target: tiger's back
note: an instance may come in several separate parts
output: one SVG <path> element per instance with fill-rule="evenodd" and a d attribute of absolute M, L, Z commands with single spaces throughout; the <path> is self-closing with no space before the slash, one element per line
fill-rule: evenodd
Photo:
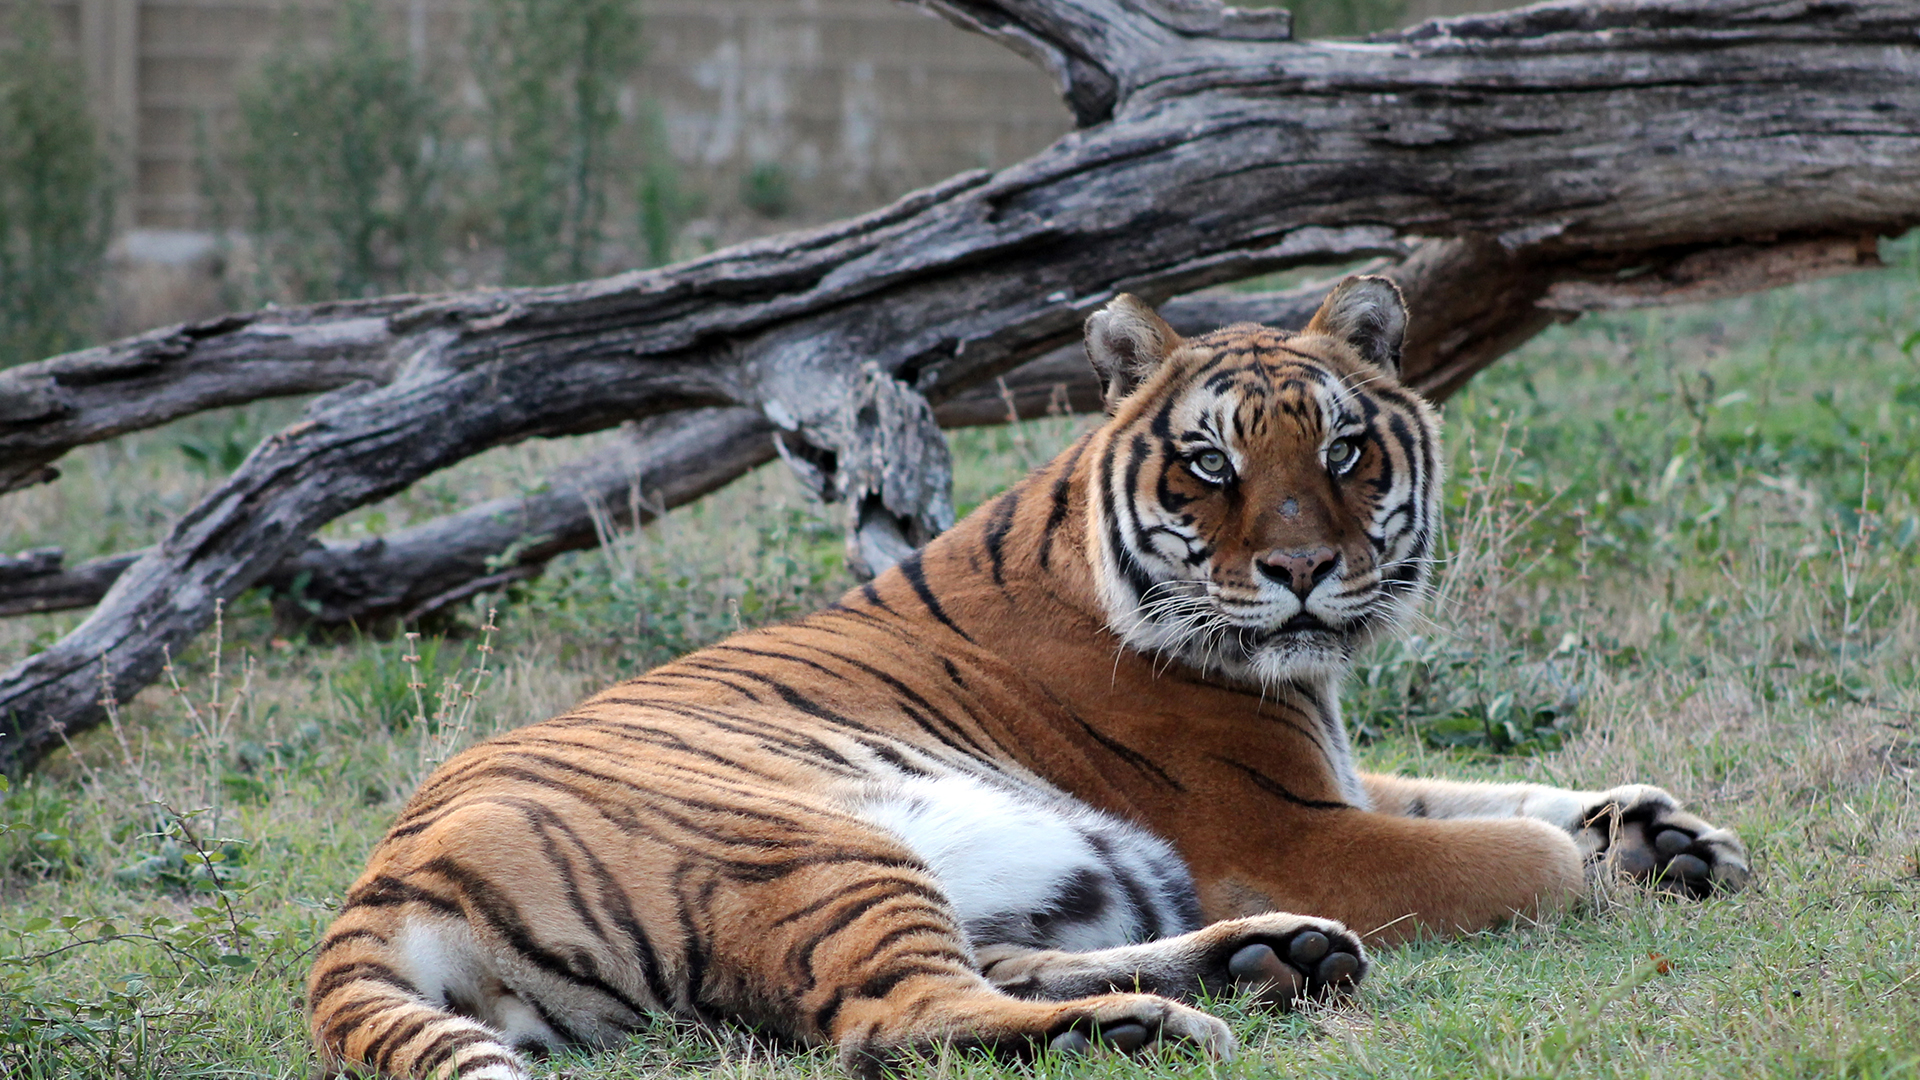
<path fill-rule="evenodd" d="M 309 990 L 315 1036 L 328 1065 L 362 1063 L 396 1076 L 522 1077 L 517 1048 L 612 1042 L 657 1014 L 743 1021 L 796 1041 L 833 1043 L 856 1069 L 941 1041 L 1016 1050 L 1186 1040 L 1227 1055 L 1233 1038 L 1221 1022 L 1180 1002 L 1239 987 L 1276 1006 L 1353 986 L 1368 964 L 1352 925 L 1390 941 L 1423 931 L 1469 930 L 1566 902 L 1581 886 L 1592 794 L 1372 777 L 1354 770 L 1333 692 L 1352 650 L 1407 612 L 1431 563 L 1439 468 L 1433 412 L 1392 380 L 1404 318 L 1396 292 L 1379 279 L 1350 279 L 1302 335 L 1243 325 L 1186 343 L 1129 296 L 1089 320 L 1089 354 L 1108 386 L 1111 420 L 893 570 L 806 620 L 739 634 L 455 757 L 425 782 L 378 848 L 322 943 Z M 1738 843 L 1683 822 L 1700 852 L 1719 843 L 1718 879 L 1732 884 Z"/>

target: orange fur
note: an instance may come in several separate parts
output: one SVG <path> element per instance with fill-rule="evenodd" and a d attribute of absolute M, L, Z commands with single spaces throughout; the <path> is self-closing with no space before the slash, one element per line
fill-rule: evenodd
<path fill-rule="evenodd" d="M 522 1077 L 514 1046 L 613 1041 L 654 1013 L 743 1021 L 790 1039 L 837 1044 L 855 1068 L 905 1049 L 944 1041 L 1017 1050 L 1089 1033 L 1142 1031 L 1231 1052 L 1224 1025 L 1163 995 L 1113 992 L 1135 986 L 1178 996 L 1218 983 L 1227 952 L 1308 932 L 1349 951 L 1356 979 L 1365 956 L 1340 923 L 1380 942 L 1476 930 L 1572 902 L 1595 860 L 1679 829 L 1724 888 L 1745 879 L 1738 843 L 1645 788 L 1588 793 L 1364 776 L 1352 771 L 1333 690 L 1350 649 L 1397 619 L 1426 580 L 1439 475 L 1434 413 L 1393 378 L 1400 325 L 1375 316 L 1398 296 L 1371 280 L 1346 288 L 1302 335 L 1243 325 L 1184 342 L 1130 297 L 1090 321 L 1089 352 L 1118 395 L 1111 420 L 907 561 L 813 617 L 735 636 L 590 698 L 563 715 L 501 736 L 446 762 L 403 809 L 323 942 L 309 987 L 314 1032 L 326 1061 L 408 1076 Z M 962 775 L 1065 795 L 1169 840 L 1190 869 L 1202 917 L 1217 927 L 1081 957 L 970 940 L 927 860 L 858 809 L 877 776 Z M 1142 543 L 1190 546 L 1174 615 L 1128 613 L 1144 557 L 1121 554 L 1109 498 L 1160 505 Z M 1316 628 L 1296 594 L 1327 575 L 1356 597 L 1352 624 Z M 1297 630 L 1220 622 L 1220 611 L 1300 610 Z M 1279 972 L 1278 1004 L 1328 983 L 1309 963 Z M 1217 460 L 1230 460 L 1231 477 L 1207 479 Z"/>

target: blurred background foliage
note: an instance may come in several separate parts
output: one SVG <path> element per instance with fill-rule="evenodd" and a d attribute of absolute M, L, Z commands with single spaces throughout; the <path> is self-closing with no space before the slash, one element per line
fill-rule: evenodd
<path fill-rule="evenodd" d="M 86 341 L 99 299 L 97 282 L 112 231 L 114 179 L 98 128 L 87 109 L 79 69 L 54 53 L 45 15 L 35 7 L 16 7 L 10 28 L 16 45 L 0 52 L 0 367 L 78 347 Z"/>
<path fill-rule="evenodd" d="M 649 108 L 621 108 L 623 89 L 644 55 L 637 0 L 475 0 L 468 35 L 476 92 L 468 97 L 394 41 L 373 0 L 345 0 L 323 37 L 293 18 L 256 76 L 241 87 L 238 123 L 204 142 L 203 181 L 217 218 L 244 234 L 246 251 L 230 253 L 236 265 L 252 264 L 237 302 L 300 301 L 484 284 L 535 285 L 583 279 L 615 269 L 608 243 L 627 239 L 652 262 L 667 261 L 692 204 L 680 194 L 673 164 Z M 610 190 L 639 175 L 641 210 L 624 229 L 609 216 Z"/>
<path fill-rule="evenodd" d="M 198 201 L 219 253 L 222 303 L 229 308 L 498 284 L 547 284 L 595 276 L 637 264 L 657 267 L 691 253 L 685 227 L 711 204 L 737 205 L 751 217 L 750 233 L 780 228 L 796 213 L 800 188 L 793 163 L 771 157 L 755 161 L 719 199 L 687 182 L 668 145 L 662 111 L 631 88 L 646 56 L 642 0 L 472 0 L 463 17 L 465 72 L 445 70 L 445 52 L 411 48 L 388 3 L 343 0 L 328 7 L 286 7 L 271 47 L 241 80 L 231 115 L 200 114 L 191 142 Z M 80 347 L 98 338 L 118 178 L 76 57 L 56 44 L 44 10 L 14 4 L 9 37 L 15 43 L 0 59 L 0 367 Z M 1299 37 L 1350 37 L 1389 27 L 1408 16 L 1408 0 L 1302 0 L 1291 5 Z"/>

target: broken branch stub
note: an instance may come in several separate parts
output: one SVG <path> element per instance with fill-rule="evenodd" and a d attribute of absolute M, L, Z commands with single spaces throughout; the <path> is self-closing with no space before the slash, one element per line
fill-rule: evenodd
<path fill-rule="evenodd" d="M 862 364 L 854 391 L 811 402 L 816 420 L 776 433 L 778 452 L 817 497 L 845 506 L 848 566 L 856 576 L 866 579 L 886 570 L 953 523 L 951 496 L 951 456 L 928 400 L 874 364 Z M 792 424 L 794 409 L 776 399 L 765 409 L 772 418 Z"/>

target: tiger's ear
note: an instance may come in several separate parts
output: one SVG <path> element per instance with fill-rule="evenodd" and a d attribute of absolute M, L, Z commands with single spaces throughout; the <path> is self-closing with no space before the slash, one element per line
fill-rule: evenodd
<path fill-rule="evenodd" d="M 1407 321 L 1407 313 L 1401 292 L 1393 282 L 1382 276 L 1350 276 L 1336 286 L 1323 302 L 1305 329 L 1306 333 L 1322 334 L 1350 345 L 1367 361 L 1396 376 L 1400 373 L 1401 355 Z"/>
<path fill-rule="evenodd" d="M 1182 342 L 1182 338 L 1143 301 L 1131 294 L 1121 293 L 1090 316 L 1085 323 L 1086 352 L 1095 372 L 1103 384 L 1103 403 L 1107 413 L 1112 414 L 1119 402 L 1149 377 Z"/>

